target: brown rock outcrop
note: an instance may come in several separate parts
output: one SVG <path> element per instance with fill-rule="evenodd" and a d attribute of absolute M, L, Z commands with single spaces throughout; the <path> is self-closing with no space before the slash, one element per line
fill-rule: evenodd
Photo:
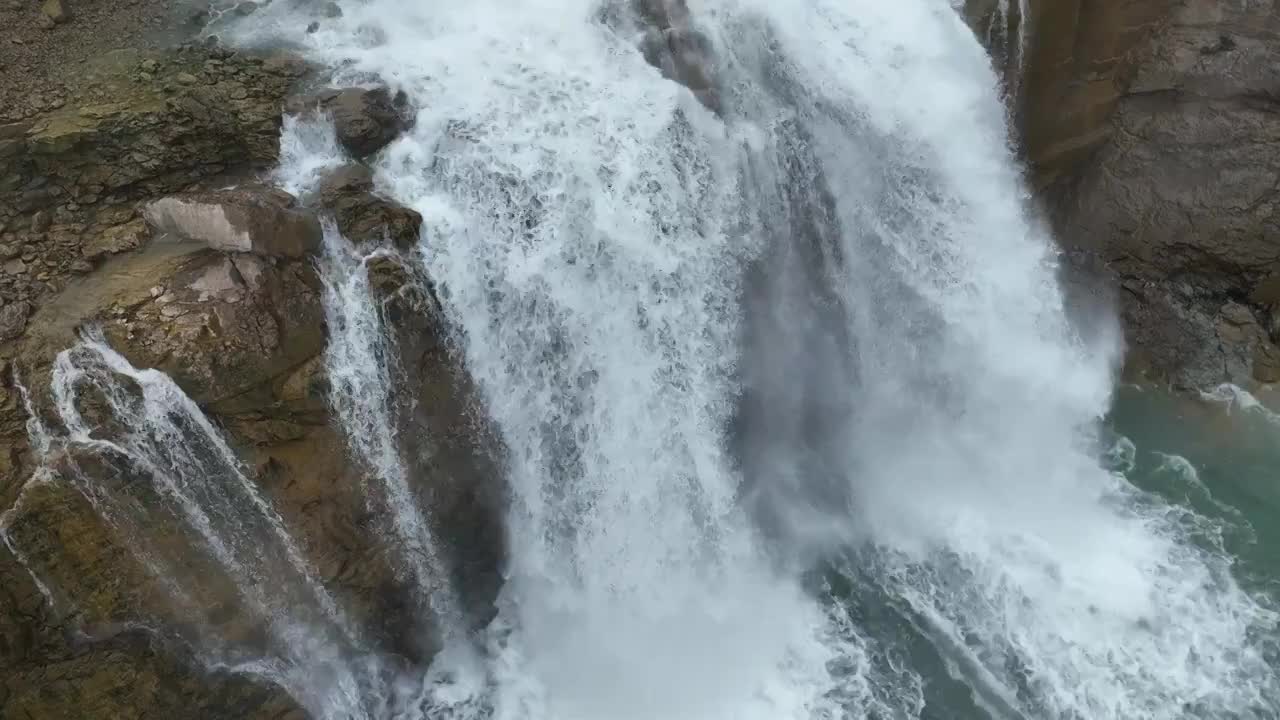
<path fill-rule="evenodd" d="M 295 199 L 286 193 L 261 189 L 235 189 L 170 196 L 149 202 L 143 208 L 142 214 L 154 233 L 163 239 L 200 242 L 211 249 L 249 253 L 271 257 L 303 258 L 319 249 L 322 239 L 322 230 L 318 219 L 310 213 L 295 207 Z"/>
<path fill-rule="evenodd" d="M 422 222 L 421 214 L 399 205 L 375 193 L 371 169 L 361 165 L 347 165 L 335 171 L 321 182 L 317 202 L 322 211 L 332 216 L 337 227 L 344 237 L 357 244 L 375 243 L 387 238 L 400 249 L 408 249 L 417 242 Z"/>
<path fill-rule="evenodd" d="M 1021 108 L 1021 131 L 1037 185 L 1044 186 L 1076 168 L 1113 135 L 1110 119 L 1139 66 L 1149 54 L 1151 37 L 1167 24 L 1177 0 L 1127 0 L 1097 3 L 1084 0 L 1047 1 L 1031 0 L 1031 31 L 1027 35 L 1028 48 L 1023 69 Z"/>
<path fill-rule="evenodd" d="M 35 390 L 36 406 L 48 407 L 40 359 L 69 344 L 75 327 L 96 322 L 110 344 L 136 366 L 162 368 L 202 405 L 243 454 L 249 472 L 303 549 L 321 582 L 363 630 L 370 652 L 390 653 L 425 662 L 434 630 L 417 611 L 396 568 L 394 540 L 379 532 L 391 522 L 369 503 L 363 477 L 369 470 L 351 458 L 325 401 L 323 312 L 315 269 L 310 262 L 215 251 L 197 246 L 154 243 L 141 252 L 115 259 L 39 309 L 17 360 Z M 139 492 L 149 480 L 103 457 L 88 455 L 52 461 L 53 481 L 29 483 L 30 451 L 20 443 L 8 445 L 15 459 L 0 496 L 11 509 L 6 536 L 21 556 L 0 552 L 0 574 L 21 596 L 0 598 L 0 615 L 21 618 L 13 625 L 0 624 L 0 646 L 14 649 L 12 672 L 0 674 L 0 685 L 19 699 L 22 679 L 53 672 L 61 652 L 55 642 L 37 653 L 30 635 L 84 632 L 93 638 L 76 657 L 88 668 L 102 650 L 137 622 L 183 634 L 193 620 L 158 579 L 146 572 L 127 537 L 114 530 L 76 488 L 65 462 L 102 481 L 102 492 L 126 492 L 158 513 L 145 523 L 148 542 L 191 564 L 177 579 L 198 602 L 220 638 L 252 648 L 262 632 L 254 615 L 244 615 L 234 589 L 215 566 L 201 570 L 202 544 Z M 392 260 L 373 265 L 379 299 L 393 317 L 400 374 L 395 409 L 406 437 L 422 441 L 403 450 L 422 505 L 431 508 L 463 594 L 478 623 L 487 621 L 499 581 L 501 492 L 489 438 L 472 414 L 469 386 L 443 339 L 428 290 L 415 282 L 413 273 Z M 243 709 L 250 699 L 262 703 L 243 711 L 247 718 L 283 702 L 276 694 L 252 694 L 253 682 L 232 678 L 215 682 L 243 683 L 245 690 L 226 690 L 226 707 Z M 195 664 L 159 660 L 167 673 L 188 673 L 193 693 L 211 691 Z M 21 410 L 14 392 L 5 394 L 5 433 L 20 433 Z M 43 580 L 56 602 L 47 606 L 19 559 Z M 121 701 L 163 708 L 164 698 L 141 694 Z M 93 419 L 109 438 L 115 421 L 109 413 Z M 93 708 L 104 702 L 92 688 L 80 687 Z M 240 717 L 231 710 L 211 709 L 207 717 Z M 99 681 L 105 693 L 118 677 L 109 673 Z M 97 413 L 90 396 L 85 396 L 81 413 Z M 178 674 L 143 683 L 179 683 Z"/>
<path fill-rule="evenodd" d="M 709 38 L 694 26 L 685 0 L 636 0 L 635 7 L 644 27 L 641 49 L 645 59 L 666 77 L 689 88 L 704 106 L 714 111 L 719 110 L 719 99 L 715 85 L 716 58 Z"/>
<path fill-rule="evenodd" d="M 1025 137 L 1029 156 L 1051 209 L 1060 238 L 1067 248 L 1105 267 L 1121 286 L 1120 305 L 1130 347 L 1129 370 L 1184 386 L 1201 388 L 1223 382 L 1273 382 L 1280 378 L 1277 318 L 1280 314 L 1280 217 L 1277 213 L 1280 154 L 1280 13 L 1274 3 L 1220 3 L 1208 1 L 1136 0 L 1128 3 L 1038 3 L 1034 49 L 1027 84 Z"/>
<path fill-rule="evenodd" d="M 277 158 L 281 103 L 305 68 L 292 56 L 239 54 L 214 47 L 153 54 L 117 50 L 95 61 L 59 105 L 37 117 L 0 126 L 0 255 L 7 262 L 0 273 L 0 301 L 36 301 L 59 291 L 73 275 L 85 273 L 111 254 L 137 248 L 147 236 L 134 210 L 138 201 L 198 187 L 211 179 L 269 166 Z M 200 81 L 190 86 L 179 82 L 178 75 L 191 75 Z"/>
<path fill-rule="evenodd" d="M 99 320 L 110 343 L 137 367 L 154 367 L 167 372 L 197 403 L 214 408 L 250 392 L 318 355 L 323 349 L 323 312 L 320 306 L 318 282 L 308 262 L 285 262 L 252 255 L 197 251 L 173 263 L 171 271 L 131 289 L 114 300 Z"/>
<path fill-rule="evenodd" d="M 145 717 L 144 712 L 158 717 L 223 718 L 239 720 L 306 720 L 303 711 L 281 690 L 260 684 L 245 677 L 224 673 L 212 674 L 196 669 L 195 662 L 174 656 L 169 648 L 161 648 L 155 639 L 139 632 L 132 632 L 54 657 L 48 663 L 19 667 L 7 685 L 0 685 L 0 716 L 8 718 L 74 718 L 113 719 Z"/>
<path fill-rule="evenodd" d="M 347 88 L 343 89 L 328 89 L 313 95 L 291 98 L 286 106 L 289 113 L 301 115 L 317 111 L 327 113 L 332 118 L 338 142 L 356 159 L 364 159 L 379 151 L 413 123 L 407 95 L 402 92 L 393 95 L 387 88 Z"/>
<path fill-rule="evenodd" d="M 58 24 L 66 22 L 71 18 L 71 14 L 63 0 L 44 0 L 41 7 L 42 14 L 46 17 L 53 23 Z"/>
<path fill-rule="evenodd" d="M 243 194 L 207 194 L 275 161 L 282 101 L 303 68 L 287 56 L 255 56 L 203 49 L 165 55 L 116 54 L 105 60 L 65 106 L 33 120 L 0 127 L 0 402 L 0 509 L 9 545 L 0 542 L 0 717 L 105 719 L 119 717 L 302 718 L 302 710 L 279 689 L 249 677 L 210 673 L 170 639 L 199 637 L 192 626 L 205 623 L 228 641 L 253 648 L 264 631 L 195 539 L 163 511 L 146 478 L 98 453 L 55 452 L 46 463 L 50 481 L 30 482 L 38 460 L 27 440 L 26 413 L 14 378 L 20 373 L 43 420 L 53 422 L 48 387 L 51 361 L 86 324 L 100 326 L 107 341 L 136 367 L 164 369 L 203 408 L 241 456 L 244 472 L 279 514 L 321 582 L 359 627 L 366 651 L 424 662 L 434 640 L 395 567 L 393 541 L 380 532 L 390 521 L 369 504 L 364 467 L 353 459 L 325 401 L 323 290 L 311 258 L 300 257 L 315 247 L 314 220 L 301 221 L 299 236 L 290 240 L 278 233 L 279 214 L 302 213 L 285 200 L 248 202 L 262 214 L 248 247 L 202 238 L 204 243 L 158 241 L 138 210 L 140 202 L 175 193 L 225 209 L 244 199 Z M 447 345 L 426 284 L 388 255 L 372 264 L 380 306 L 394 318 L 399 370 L 396 414 L 404 429 L 415 494 L 429 507 L 468 605 L 480 623 L 488 617 L 499 580 L 501 491 L 490 439 L 472 413 L 471 390 Z M 181 575 L 201 607 L 198 623 L 136 554 L 134 545 L 69 481 L 76 471 L 101 480 L 101 491 L 127 493 L 147 517 L 148 540 L 185 564 Z M 375 196 L 366 170 L 328 184 L 329 209 L 358 241 L 387 234 L 403 246 L 415 239 L 421 217 Z M 120 431 L 119 422 L 91 392 L 80 397 L 80 410 L 104 438 Z M 355 128 L 356 142 L 386 142 L 385 132 Z M 172 218 L 151 214 L 160 231 L 173 231 Z"/>
<path fill-rule="evenodd" d="M 473 624 L 478 628 L 492 620 L 495 599 L 502 583 L 501 571 L 505 550 L 503 515 L 506 501 L 499 454 L 502 444 L 477 408 L 475 387 L 443 330 L 438 303 L 429 282 L 394 258 L 385 258 L 369 267 L 371 285 L 392 331 L 395 366 L 411 370 L 401 391 L 397 393 L 397 413 L 406 435 L 415 439 L 405 456 L 412 476 L 431 479 L 423 487 L 423 506 L 429 508 L 453 564 L 454 581 Z"/>

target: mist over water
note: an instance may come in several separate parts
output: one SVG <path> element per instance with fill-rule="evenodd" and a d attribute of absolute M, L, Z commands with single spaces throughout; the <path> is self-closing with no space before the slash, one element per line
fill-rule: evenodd
<path fill-rule="evenodd" d="M 1204 540 L 1217 511 L 1148 483 L 1132 484 L 1138 450 L 1106 426 L 1120 341 L 1105 317 L 1085 336 L 1067 319 L 1052 239 L 1035 216 L 1010 148 L 999 80 L 984 49 L 947 0 L 710 0 L 689 3 L 691 22 L 711 47 L 711 93 L 698 96 L 648 63 L 640 50 L 647 22 L 628 4 L 581 0 L 345 1 L 342 15 L 306 34 L 305 5 L 276 0 L 236 31 L 239 42 L 294 42 L 342 83 L 382 82 L 407 93 L 417 112 L 412 129 L 376 157 L 378 187 L 426 218 L 418 250 L 401 258 L 428 279 L 507 456 L 509 556 L 496 619 L 481 632 L 448 631 L 458 602 L 445 577 L 428 507 L 415 506 L 398 440 L 386 322 L 368 289 L 367 260 L 330 229 L 321 265 L 330 333 L 327 366 L 336 416 L 370 475 L 370 500 L 391 510 L 387 532 L 448 646 L 429 673 L 382 683 L 386 674 L 355 632 L 329 643 L 345 652 L 309 653 L 289 635 L 277 653 L 290 668 L 328 667 L 349 684 L 284 684 L 318 717 L 570 720 L 913 718 L 1273 718 L 1279 713 L 1276 594 L 1236 577 L 1237 546 Z M 70 355 L 165 392 L 164 406 L 114 407 L 133 438 L 173 434 L 150 420 L 182 409 L 179 426 L 254 507 L 252 520 L 285 549 L 290 541 L 195 406 L 165 380 L 122 363 L 92 338 Z M 325 127 L 287 120 L 278 183 L 303 192 L 341 158 Z M 281 624 L 344 633 L 342 617 L 300 561 L 287 567 L 307 612 L 284 613 L 283 598 L 244 596 Z M 225 564 L 233 579 L 259 572 L 233 543 Z M 100 389 L 114 387 L 106 370 L 74 376 Z M 75 438 L 78 419 L 63 402 L 62 421 Z"/>

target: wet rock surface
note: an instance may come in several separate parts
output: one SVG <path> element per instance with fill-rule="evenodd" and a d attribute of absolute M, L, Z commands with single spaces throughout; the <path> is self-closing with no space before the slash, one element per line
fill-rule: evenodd
<path fill-rule="evenodd" d="M 38 391 L 37 406 L 49 408 L 41 384 L 48 381 L 51 354 L 73 342 L 75 328 L 87 323 L 118 327 L 117 336 L 128 342 L 128 324 L 118 322 L 126 306 L 145 312 L 140 298 L 153 299 L 145 283 L 194 271 L 201 256 L 165 250 L 156 256 L 130 255 L 109 261 L 103 270 L 74 281 L 65 293 L 35 309 L 22 343 L 6 343 L 5 373 L 0 394 L 0 510 L 6 543 L 0 546 L 0 717 L 42 718 L 104 718 L 189 715 L 214 718 L 302 718 L 296 703 L 279 689 L 249 677 L 208 672 L 174 637 L 143 628 L 182 627 L 172 598 L 134 552 L 132 538 L 105 519 L 80 489 L 66 479 L 73 466 L 98 478 L 102 488 L 121 489 L 129 476 L 103 456 L 67 454 L 49 460 L 50 478 L 33 478 L 36 461 L 24 427 L 27 418 L 15 380 L 19 375 Z M 160 543 L 177 543 L 177 526 L 159 522 L 154 526 Z M 208 585 L 210 603 L 235 595 L 232 588 Z M 120 344 L 140 356 L 152 348 L 145 338 L 134 337 L 138 347 Z M 90 406 L 85 410 L 106 432 L 111 422 Z"/>
<path fill-rule="evenodd" d="M 1143 0 L 1126 4 L 1038 3 L 1033 61 L 1028 73 L 1024 132 L 1029 156 L 1063 244 L 1088 255 L 1115 281 L 1129 345 L 1130 371 L 1188 388 L 1207 388 L 1222 382 L 1273 382 L 1277 379 L 1275 317 L 1280 314 L 1280 217 L 1277 213 L 1280 124 L 1280 12 L 1274 3 L 1225 4 L 1199 0 L 1177 4 L 1164 0 Z"/>
<path fill-rule="evenodd" d="M 495 611 L 494 601 L 502 585 L 502 571 L 506 542 L 503 520 L 507 501 L 501 466 L 501 442 L 477 405 L 477 392 L 456 351 L 444 332 L 433 287 L 401 258 L 382 257 L 369 265 L 370 283 L 392 331 L 396 367 L 415 369 L 407 373 L 395 408 L 407 437 L 415 438 L 407 457 L 412 476 L 432 480 L 421 488 L 423 507 L 430 508 L 452 563 L 453 579 L 473 627 L 487 626 Z"/>
<path fill-rule="evenodd" d="M 713 47 L 708 37 L 693 25 L 690 13 L 684 0 L 636 0 L 635 9 L 644 28 L 641 50 L 646 60 L 666 77 L 688 87 L 705 107 L 718 112 L 720 103 L 715 84 L 716 60 Z"/>
<path fill-rule="evenodd" d="M 312 253 L 319 242 L 318 213 L 330 213 L 354 241 L 413 245 L 422 217 L 377 195 L 368 168 L 347 167 L 304 203 L 260 186 L 257 174 L 276 162 L 282 107 L 307 69 L 289 54 L 238 54 L 213 46 L 156 53 L 128 51 L 101 56 L 81 82 L 69 82 L 58 104 L 0 127 L 0 512 L 12 547 L 0 543 L 0 717 L 45 718 L 201 717 L 302 719 L 306 714 L 282 690 L 253 677 L 210 672 L 185 650 L 193 624 L 166 586 L 141 563 L 127 536 L 105 520 L 70 479 L 76 467 L 152 508 L 144 479 L 100 455 L 71 453 L 48 459 L 49 480 L 33 482 L 37 459 L 30 445 L 18 379 L 33 390 L 32 401 L 45 422 L 52 422 L 48 384 L 54 355 L 75 342 L 79 328 L 99 326 L 106 341 L 137 367 L 163 369 L 203 408 L 240 455 L 245 471 L 284 520 L 322 583 L 363 629 L 370 651 L 425 663 L 416 612 L 380 529 L 391 523 L 370 506 L 365 486 L 368 469 L 353 461 L 326 400 L 322 287 Z M 454 567 L 477 623 L 489 617 L 499 579 L 501 494 L 491 440 L 474 417 L 471 391 L 431 307 L 430 294 L 398 260 L 371 262 L 381 302 L 396 324 L 405 405 L 402 416 L 431 446 L 413 448 L 415 486 L 424 506 L 439 507 L 443 540 L 455 551 Z M 264 632 L 178 522 L 156 516 L 152 541 L 184 558 L 209 621 L 224 638 L 252 648 Z M 405 126 L 404 103 L 381 90 L 334 92 L 326 102 L 354 156 L 374 153 Z M 86 397 L 82 410 L 105 434 L 121 430 L 105 409 Z M 220 234 L 182 220 L 198 205 L 224 223 Z"/>
<path fill-rule="evenodd" d="M 421 214 L 399 205 L 375 192 L 372 172 L 368 167 L 352 164 L 338 169 L 321 182 L 317 200 L 320 211 L 332 217 L 339 231 L 350 241 L 360 244 L 376 243 L 385 239 L 402 249 L 409 249 L 417 242 L 422 222 Z"/>
<path fill-rule="evenodd" d="M 151 717 L 233 718 L 248 720 L 305 720 L 306 714 L 282 691 L 261 685 L 243 676 L 206 673 L 192 660 L 178 657 L 144 633 L 134 632 L 65 652 L 43 664 L 20 667 L 11 678 L 7 694 L 0 688 L 0 710 L 6 718 L 132 718 Z"/>
<path fill-rule="evenodd" d="M 333 121 L 338 141 L 344 149 L 357 159 L 364 159 L 378 152 L 411 125 L 412 117 L 407 96 L 403 93 L 394 93 L 385 88 L 348 88 L 324 90 L 318 93 L 290 99 L 286 109 L 292 114 L 305 115 L 317 112 L 326 113 Z"/>
<path fill-rule="evenodd" d="M 1081 0 L 1058 2 L 1031 0 L 1032 19 L 1021 102 L 1021 130 L 1036 184 L 1043 187 L 1074 170 L 1113 135 L 1111 118 L 1139 68 L 1150 57 L 1152 38 L 1166 26 L 1177 3 L 1173 0 L 1134 0 L 1112 3 L 1092 3 Z"/>
<path fill-rule="evenodd" d="M 138 203 L 167 194 L 199 188 L 224 178 L 271 166 L 277 156 L 281 103 L 305 68 L 291 55 L 237 55 L 225 50 L 203 48 L 157 54 L 121 50 L 98 59 L 66 102 L 51 111 L 16 123 L 0 124 L 0 256 L 0 300 L 38 302 L 60 291 L 71 277 L 82 274 L 114 254 L 135 249 L 150 237 L 138 213 Z M 184 85 L 177 79 L 185 73 L 199 76 L 200 84 Z"/>
<path fill-rule="evenodd" d="M 311 213 L 329 216 L 351 241 L 379 253 L 365 261 L 379 306 L 395 335 L 397 417 L 413 444 L 405 455 L 421 504 L 431 508 L 474 625 L 491 616 L 503 554 L 500 445 L 475 409 L 474 392 L 439 319 L 432 289 L 403 253 L 417 241 L 422 217 L 381 197 L 367 166 L 346 165 L 299 202 L 262 191 L 255 174 L 276 162 L 282 110 L 330 113 L 346 150 L 356 159 L 374 156 L 408 126 L 408 101 L 384 89 L 328 90 L 301 98 L 292 95 L 307 69 L 290 55 L 238 53 L 203 47 L 163 53 L 124 51 L 98 58 L 86 73 L 10 112 L 0 129 L 0 506 L 12 546 L 0 545 L 0 716 L 28 719 L 124 717 L 303 718 L 305 713 L 283 691 L 253 678 L 208 672 L 177 640 L 190 637 L 171 595 L 67 477 L 72 464 L 108 479 L 113 490 L 145 485 L 96 456 L 69 453 L 50 462 L 51 479 L 37 483 L 18 378 L 35 390 L 34 404 L 48 421 L 50 362 L 87 325 L 99 326 L 108 342 L 138 367 L 163 369 L 206 411 L 244 460 L 245 471 L 293 532 L 321 582 L 366 630 L 370 646 L 410 664 L 426 661 L 409 594 L 377 529 L 390 523 L 366 502 L 367 469 L 352 458 L 326 400 L 324 291 L 311 257 L 317 238 Z M 1023 83 L 1022 129 L 1036 178 L 1071 254 L 1096 262 L 1117 285 L 1135 371 L 1197 388 L 1226 379 L 1280 381 L 1280 256 L 1275 241 L 1277 20 L 1273 6 L 1137 0 L 1125 3 L 1035 3 L 1036 32 Z M 715 53 L 680 0 L 642 0 L 633 9 L 646 27 L 642 50 L 650 63 L 715 109 Z M 233 588 L 192 552 L 201 599 L 221 635 L 253 647 L 263 629 L 237 607 Z M 216 238 L 174 228 L 175 216 L 155 209 L 165 199 L 217 207 L 226 226 Z M 65 5 L 63 23 L 30 2 L 23 24 L 43 14 L 55 33 L 75 33 L 102 8 L 88 1 Z M 155 524 L 156 542 L 177 549 L 192 543 L 176 525 Z M 108 433 L 113 420 L 89 400 L 84 411 Z M 255 3 L 229 5 L 237 13 L 259 12 Z"/>
<path fill-rule="evenodd" d="M 35 390 L 36 407 L 49 408 L 47 359 L 52 350 L 70 345 L 75 327 L 98 325 L 109 344 L 137 367 L 162 369 L 199 403 L 240 452 L 248 472 L 303 549 L 319 580 L 364 630 L 368 651 L 403 656 L 408 663 L 427 662 L 432 628 L 423 624 L 395 562 L 393 541 L 380 532 L 392 524 L 369 500 L 365 475 L 372 470 L 353 460 L 326 401 L 324 317 L 316 268 L 311 262 L 156 242 L 139 252 L 116 258 L 37 311 L 14 364 Z M 182 580 L 222 639 L 251 650 L 265 631 L 191 531 L 162 511 L 146 477 L 108 457 L 91 453 L 51 459 L 49 481 L 31 481 L 32 453 L 21 433 L 25 417 L 12 384 L 5 390 L 4 424 L 7 471 L 0 493 L 10 511 L 7 536 L 21 555 L 4 554 L 0 572 L 22 597 L 0 595 L 1 614 L 17 620 L 0 628 L 12 655 L 13 674 L 0 673 L 0 683 L 15 689 L 34 673 L 50 672 L 60 656 L 35 653 L 30 633 L 84 634 L 85 666 L 95 663 L 99 647 L 139 624 L 185 635 L 193 610 L 178 603 L 165 584 L 144 568 L 129 536 L 105 520 L 77 489 L 76 472 L 103 479 L 106 492 L 121 493 L 154 510 L 146 526 L 147 543 L 187 562 Z M 436 532 L 449 549 L 459 584 L 477 624 L 488 620 L 500 578 L 502 493 L 492 442 L 475 416 L 469 383 L 447 346 L 428 292 L 398 260 L 370 265 L 375 287 L 395 330 L 400 389 L 395 394 L 405 434 L 423 442 L 406 450 L 415 492 L 439 520 Z M 190 682 L 168 674 L 154 682 L 196 693 L 225 692 L 206 717 L 259 717 L 259 706 L 240 712 L 250 700 L 277 708 L 283 701 L 276 693 L 220 690 L 224 681 L 256 687 L 244 678 L 204 680 L 198 662 L 187 667 L 170 658 L 170 673 L 190 673 Z M 80 408 L 107 436 L 122 430 L 88 398 Z M 150 711 L 164 707 L 164 698 L 142 694 L 135 700 Z M 25 568 L 31 568 L 53 594 L 47 603 Z M 89 708 L 103 704 L 92 687 L 80 687 Z M 109 675 L 100 692 L 107 692 L 116 675 Z"/>

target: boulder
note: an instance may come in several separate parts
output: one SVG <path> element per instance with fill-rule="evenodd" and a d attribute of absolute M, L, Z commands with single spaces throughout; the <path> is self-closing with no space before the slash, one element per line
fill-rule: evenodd
<path fill-rule="evenodd" d="M 704 34 L 688 27 L 678 27 L 647 34 L 643 50 L 647 60 L 661 71 L 664 76 L 682 84 L 698 94 L 711 89 L 714 60 L 709 40 Z"/>
<path fill-rule="evenodd" d="M 34 214 L 31 219 L 31 231 L 34 233 L 42 233 L 48 231 L 52 224 L 52 218 L 50 213 L 46 211 L 41 211 Z"/>
<path fill-rule="evenodd" d="M 24 331 L 31 312 L 30 302 L 18 301 L 4 305 L 0 310 L 0 341 L 12 340 L 21 336 Z"/>
<path fill-rule="evenodd" d="M 137 366 L 159 368 L 174 377 L 188 394 L 202 404 L 217 409 L 234 400 L 238 409 L 258 403 L 273 404 L 269 384 L 320 353 L 323 347 L 323 320 L 318 281 L 309 263 L 284 261 L 247 254 L 229 254 L 203 250 L 174 259 L 155 276 L 139 275 L 134 284 L 113 297 L 101 311 L 105 316 L 104 331 L 111 344 Z"/>
<path fill-rule="evenodd" d="M 371 170 L 365 166 L 352 164 L 340 168 L 325 178 L 319 188 L 318 201 L 322 211 L 331 215 L 342 235 L 355 244 L 375 243 L 389 238 L 400 249 L 408 249 L 417 243 L 422 222 L 421 214 L 399 205 L 375 193 Z"/>
<path fill-rule="evenodd" d="M 113 255 L 137 249 L 149 238 L 149 230 L 142 218 L 138 218 L 107 227 L 93 234 L 84 241 L 81 250 L 82 257 L 91 264 Z"/>
<path fill-rule="evenodd" d="M 402 91 L 392 95 L 388 89 L 379 87 L 371 89 L 354 88 L 325 90 L 317 94 L 291 99 L 286 106 L 286 112 L 303 115 L 319 110 L 332 118 L 339 143 L 355 158 L 364 159 L 379 151 L 412 125 L 412 119 L 407 96 Z"/>
<path fill-rule="evenodd" d="M 41 7 L 42 14 L 55 24 L 60 24 L 69 20 L 71 15 L 64 0 L 44 0 Z"/>
<path fill-rule="evenodd" d="M 643 26 L 641 50 L 647 62 L 659 69 L 663 76 L 689 88 L 704 106 L 713 111 L 719 110 L 719 99 L 715 88 L 716 58 L 709 38 L 693 26 L 685 0 L 636 0 L 636 10 Z"/>
<path fill-rule="evenodd" d="M 284 193 L 259 189 L 239 189 L 166 197 L 146 204 L 143 211 L 144 218 L 155 234 L 180 241 L 197 241 L 213 249 L 278 257 L 301 258 L 318 250 L 323 238 L 320 222 L 310 213 L 293 207 L 293 198 Z"/>

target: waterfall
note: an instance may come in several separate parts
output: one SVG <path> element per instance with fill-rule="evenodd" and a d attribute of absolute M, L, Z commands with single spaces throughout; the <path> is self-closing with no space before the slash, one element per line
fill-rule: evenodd
<path fill-rule="evenodd" d="M 992 27 L 989 31 L 989 40 L 998 39 L 1007 57 L 1007 70 L 1010 75 L 1011 94 L 1015 95 L 1025 66 L 1032 18 L 1029 0 L 998 0 L 996 11 L 992 19 Z"/>
<path fill-rule="evenodd" d="M 929 691 L 900 642 L 849 619 L 846 592 L 882 598 L 989 714 L 1014 717 L 1157 717 L 1180 713 L 1188 697 L 1213 718 L 1248 711 L 1276 684 L 1254 637 L 1274 617 L 1231 580 L 1219 555 L 1199 549 L 1164 509 L 1101 467 L 1087 437 L 1109 404 L 1116 343 L 1079 338 L 1064 312 L 1052 241 L 1026 210 L 991 63 L 946 2 L 690 2 L 692 21 L 714 49 L 714 103 L 708 104 L 646 63 L 626 7 L 560 0 L 432 6 L 383 0 L 344 8 L 344 16 L 299 41 L 343 78 L 383 77 L 419 103 L 414 130 L 379 157 L 379 182 L 426 218 L 421 255 L 509 455 L 511 566 L 493 642 L 494 710 L 498 717 L 806 717 L 916 714 Z M 814 563 L 831 569 L 843 589 L 812 581 Z"/>
<path fill-rule="evenodd" d="M 1030 0 L 951 0 L 952 7 L 967 18 L 990 52 L 993 61 L 1003 78 L 1007 103 L 1015 109 L 1020 103 L 1022 82 L 1029 60 L 1031 33 L 1034 18 Z"/>
<path fill-rule="evenodd" d="M 330 402 L 353 452 L 366 467 L 371 506 L 387 510 L 392 525 L 385 540 L 399 559 L 402 572 L 414 590 L 420 608 L 429 610 L 447 643 L 456 640 L 462 629 L 461 615 L 449 579 L 449 573 L 432 534 L 428 516 L 411 489 L 409 471 L 400 447 L 395 395 L 399 378 L 395 371 L 392 342 L 380 305 L 371 291 L 366 262 L 381 256 L 395 256 L 393 250 L 375 250 L 367 255 L 359 255 L 332 225 L 326 225 L 321 273 L 325 291 L 325 305 L 329 336 L 325 357 Z M 293 136 L 287 128 L 285 138 Z"/>
<path fill-rule="evenodd" d="M 241 42 L 292 42 L 344 83 L 387 82 L 416 103 L 413 127 L 374 159 L 379 187 L 425 217 L 416 251 L 354 250 L 330 227 L 323 257 L 331 403 L 386 526 L 380 532 L 446 643 L 432 670 L 386 671 L 312 573 L 282 523 L 210 421 L 159 371 L 135 369 L 92 334 L 58 358 L 52 387 L 60 429 L 32 424 L 47 461 L 87 496 L 197 619 L 210 582 L 184 575 L 168 545 L 147 542 L 144 511 L 126 488 L 103 483 L 84 456 L 144 480 L 271 638 L 264 648 L 222 643 L 212 622 L 200 627 L 224 662 L 277 678 L 319 718 L 502 720 L 810 720 L 903 717 L 1079 718 L 1274 717 L 1280 688 L 1269 640 L 1279 622 L 1274 601 L 1239 585 L 1228 553 L 1193 509 L 1132 486 L 1098 439 L 1112 397 L 1119 344 L 1114 332 L 1081 335 L 1066 314 L 1052 238 L 1028 209 L 991 60 L 947 0 L 689 0 L 636 0 L 353 1 L 308 33 L 301 3 L 276 0 L 237 30 Z M 504 450 L 509 555 L 496 618 L 474 638 L 462 630 L 447 556 L 406 459 L 393 328 L 369 285 L 368 262 L 393 255 L 431 281 L 454 343 Z M 324 124 L 288 123 L 278 182 L 307 189 L 342 159 Z M 655 22 L 675 59 L 651 65 Z M 89 395 L 106 402 L 109 422 L 87 421 Z"/>
<path fill-rule="evenodd" d="M 265 676 L 294 693 L 320 717 L 363 704 L 361 680 L 342 655 L 363 643 L 359 632 L 316 577 L 293 538 L 218 429 L 165 373 L 138 369 L 108 346 L 96 329 L 88 329 L 77 344 L 56 356 L 49 385 L 57 426 L 42 421 L 25 388 L 21 388 L 30 416 L 28 427 L 42 465 L 23 492 L 40 483 L 68 482 L 87 500 L 169 596 L 186 638 L 211 666 L 238 669 Z M 0 522 L 5 541 L 30 569 L 31 565 L 9 534 L 25 513 L 21 499 Z M 241 628 L 227 627 L 226 609 L 235 609 Z M 36 577 L 50 603 L 57 596 Z M 144 627 L 167 618 L 142 618 Z"/>

